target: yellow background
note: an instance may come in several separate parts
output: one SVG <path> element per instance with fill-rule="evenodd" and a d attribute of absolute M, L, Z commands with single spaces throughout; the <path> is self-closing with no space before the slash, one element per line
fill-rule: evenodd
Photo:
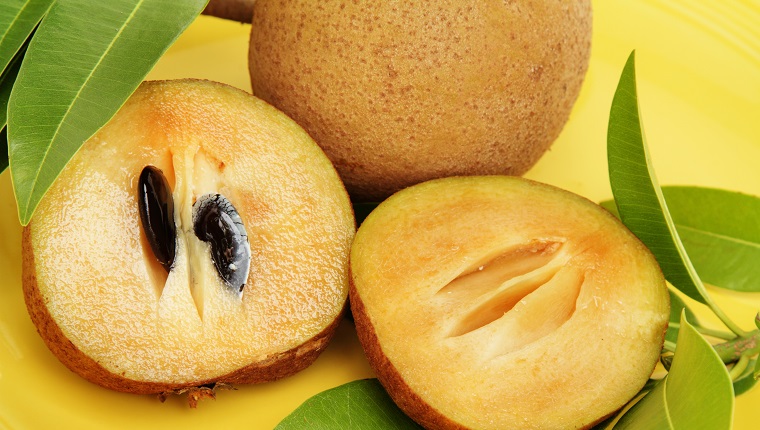
<path fill-rule="evenodd" d="M 584 86 L 569 123 L 554 146 L 526 176 L 565 188 L 597 201 L 611 197 L 606 170 L 605 139 L 610 102 L 623 64 L 632 49 L 637 50 L 637 74 L 642 115 L 655 167 L 662 185 L 701 185 L 760 194 L 760 3 L 756 1 L 626 1 L 594 1 L 594 31 L 591 63 Z M 20 230 L 7 171 L 0 176 L 0 304 L 0 429 L 74 428 L 83 429 L 118 428 L 201 428 L 232 425 L 236 428 L 270 429 L 308 397 L 344 382 L 372 376 L 350 323 L 343 322 L 336 339 L 311 368 L 278 382 L 220 392 L 216 401 L 204 401 L 197 410 L 190 410 L 183 399 L 174 396 L 162 404 L 152 397 L 123 394 L 102 389 L 72 374 L 51 355 L 38 336 L 27 315 L 21 292 Z M 173 46 L 149 76 L 150 80 L 186 77 L 214 79 L 250 90 L 247 69 L 247 42 L 249 26 L 202 16 Z M 752 319 L 760 307 L 760 294 L 734 294 L 711 289 L 720 304 L 746 329 L 753 328 Z M 755 429 L 760 421 L 760 387 L 736 399 L 735 428 L 741 430 Z M 716 321 L 702 310 L 703 319 Z"/>

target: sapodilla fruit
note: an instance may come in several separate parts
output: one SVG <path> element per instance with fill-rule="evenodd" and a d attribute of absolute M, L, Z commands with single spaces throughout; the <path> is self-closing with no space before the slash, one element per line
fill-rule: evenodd
<path fill-rule="evenodd" d="M 106 388 L 133 393 L 163 393 L 215 383 L 239 384 L 269 381 L 292 374 L 311 364 L 330 340 L 345 306 L 348 287 L 348 252 L 356 228 L 348 196 L 328 158 L 301 128 L 270 105 L 230 86 L 204 81 L 181 80 L 143 83 L 108 125 L 82 146 L 42 201 L 30 225 L 23 231 L 23 288 L 30 316 L 48 347 L 69 369 Z"/>
<path fill-rule="evenodd" d="M 402 190 L 378 206 L 359 227 L 350 255 L 351 282 L 350 301 L 360 341 L 375 372 L 395 402 L 411 417 L 428 429 L 587 429 L 619 409 L 643 387 L 658 361 L 669 317 L 669 296 L 663 276 L 651 252 L 614 217 L 592 202 L 562 190 L 518 177 L 456 177 L 431 181 Z"/>
<path fill-rule="evenodd" d="M 534 165 L 559 135 L 578 96 L 588 66 L 591 41 L 592 13 L 590 0 L 487 0 L 475 1 L 453 0 L 427 1 L 258 0 L 254 3 L 249 58 L 253 94 L 276 106 L 305 128 L 331 159 L 355 201 L 380 201 L 396 191 L 424 180 L 447 176 L 498 174 L 521 175 Z"/>

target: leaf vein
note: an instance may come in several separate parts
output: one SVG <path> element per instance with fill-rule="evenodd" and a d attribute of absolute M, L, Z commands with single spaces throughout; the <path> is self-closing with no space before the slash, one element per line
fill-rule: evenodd
<path fill-rule="evenodd" d="M 95 65 L 92 69 L 72 100 L 57 127 L 44 153 L 41 161 L 33 179 L 34 187 L 36 188 L 40 174 L 56 139 L 71 110 L 79 96 L 98 69 L 103 60 L 112 49 L 115 43 L 119 38 L 125 29 L 132 20 L 137 12 L 141 7 L 145 0 L 139 0 L 116 34 L 102 54 Z M 25 209 L 28 210 L 30 204 L 34 193 L 30 192 L 25 205 Z"/>

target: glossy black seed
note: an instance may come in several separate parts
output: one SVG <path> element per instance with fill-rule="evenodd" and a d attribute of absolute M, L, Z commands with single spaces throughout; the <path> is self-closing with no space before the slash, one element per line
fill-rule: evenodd
<path fill-rule="evenodd" d="M 146 166 L 141 173 L 138 183 L 138 203 L 141 222 L 151 248 L 155 256 L 168 273 L 171 269 L 174 261 L 176 248 L 176 229 L 174 221 L 174 206 L 170 186 L 162 171 L 154 166 Z"/>
<path fill-rule="evenodd" d="M 207 194 L 200 197 L 193 206 L 193 218 L 194 232 L 199 239 L 211 244 L 211 255 L 215 266 L 220 276 L 230 288 L 239 293 L 243 290 L 249 273 L 251 255 L 246 231 L 241 219 L 233 205 L 223 196 L 219 194 Z"/>

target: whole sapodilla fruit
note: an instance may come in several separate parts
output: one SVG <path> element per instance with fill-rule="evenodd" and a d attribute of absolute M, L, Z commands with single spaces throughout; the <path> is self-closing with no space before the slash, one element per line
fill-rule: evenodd
<path fill-rule="evenodd" d="M 458 175 L 489 174 L 521 175 L 534 165 L 560 133 L 576 100 L 588 65 L 592 25 L 590 1 L 536 0 L 501 1 L 491 0 L 473 2 L 460 0 L 425 1 L 259 0 L 254 4 L 249 60 L 254 94 L 278 107 L 306 129 L 334 163 L 353 199 L 376 202 L 407 186 L 433 178 Z"/>
<path fill-rule="evenodd" d="M 81 148 L 46 195 L 23 235 L 23 288 L 30 316 L 48 347 L 70 369 L 93 382 L 115 390 L 137 393 L 161 393 L 216 383 L 240 384 L 269 381 L 294 373 L 312 363 L 331 338 L 345 304 L 348 288 L 347 260 L 355 228 L 349 197 L 327 157 L 302 129 L 275 108 L 239 90 L 211 82 L 186 80 L 144 83 L 109 123 Z"/>
<path fill-rule="evenodd" d="M 379 205 L 363 222 L 356 235 L 350 255 L 351 282 L 350 301 L 358 335 L 374 371 L 393 399 L 407 414 L 428 429 L 588 429 L 620 408 L 642 389 L 658 361 L 669 316 L 669 295 L 663 275 L 653 255 L 621 222 L 599 206 L 570 192 L 517 177 L 486 176 L 437 179 L 402 190 Z"/>

